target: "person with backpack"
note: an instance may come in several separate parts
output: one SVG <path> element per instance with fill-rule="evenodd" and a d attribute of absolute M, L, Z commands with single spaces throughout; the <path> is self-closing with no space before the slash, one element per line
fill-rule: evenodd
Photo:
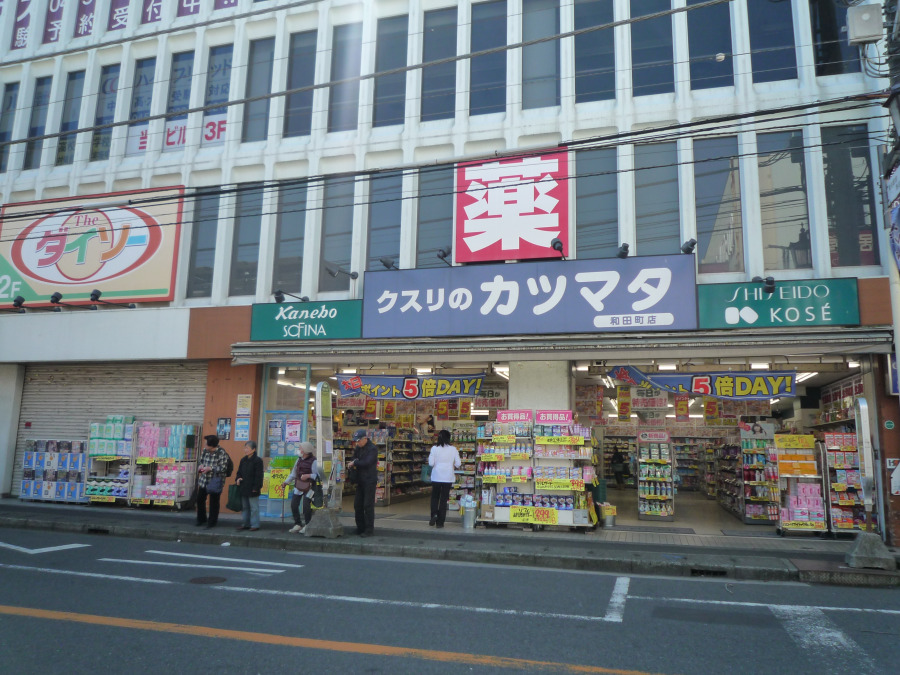
<path fill-rule="evenodd" d="M 198 472 L 197 514 L 196 526 L 201 526 L 205 525 L 208 529 L 216 526 L 220 508 L 220 501 L 224 486 L 225 478 L 229 476 L 233 470 L 233 464 L 227 452 L 219 446 L 220 439 L 215 435 L 205 436 L 206 446 L 201 453 L 199 461 Z M 207 519 L 206 506 L 207 496 L 209 500 L 209 516 Z"/>

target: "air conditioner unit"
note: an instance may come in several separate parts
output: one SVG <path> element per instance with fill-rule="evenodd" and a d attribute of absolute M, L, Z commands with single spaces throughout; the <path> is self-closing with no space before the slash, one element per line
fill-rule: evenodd
<path fill-rule="evenodd" d="M 847 16 L 848 44 L 854 46 L 875 43 L 884 38 L 882 7 L 876 4 L 848 7 Z"/>

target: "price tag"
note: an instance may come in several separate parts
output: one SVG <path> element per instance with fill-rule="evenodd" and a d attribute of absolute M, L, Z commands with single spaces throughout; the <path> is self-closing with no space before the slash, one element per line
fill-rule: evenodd
<path fill-rule="evenodd" d="M 159 500 L 155 502 L 155 505 L 160 506 L 174 506 L 174 500 Z"/>
<path fill-rule="evenodd" d="M 555 509 L 540 507 L 533 507 L 533 521 L 535 524 L 550 525 L 558 525 L 558 511 Z"/>
<path fill-rule="evenodd" d="M 831 486 L 832 490 L 836 491 L 837 492 L 845 492 L 847 489 L 847 485 L 843 483 L 832 483 Z"/>
<path fill-rule="evenodd" d="M 852 529 L 856 527 L 855 524 L 843 523 L 836 523 L 835 526 L 840 529 Z"/>
<path fill-rule="evenodd" d="M 140 457 L 136 458 L 136 463 L 139 464 L 151 464 L 156 462 L 156 458 L 150 457 Z"/>
<path fill-rule="evenodd" d="M 147 505 L 151 503 L 151 499 L 134 499 L 130 501 L 132 504 Z"/>
<path fill-rule="evenodd" d="M 536 479 L 536 488 L 546 490 L 571 490 L 580 491 L 584 490 L 584 481 L 579 479 L 561 479 L 557 478 L 551 479 L 544 478 L 542 479 Z"/>
<path fill-rule="evenodd" d="M 584 438 L 581 436 L 561 436 L 555 437 L 539 436 L 535 438 L 535 444 L 546 445 L 584 445 Z"/>
<path fill-rule="evenodd" d="M 126 457 L 120 457 L 113 455 L 95 455 L 90 458 L 98 461 L 114 461 L 118 459 L 129 459 Z"/>
<path fill-rule="evenodd" d="M 515 483 L 522 483 L 526 482 L 531 479 L 526 476 L 511 476 L 511 481 Z"/>
<path fill-rule="evenodd" d="M 502 475 L 484 475 L 483 478 L 483 483 L 489 484 L 490 483 L 506 483 L 506 476 Z"/>
<path fill-rule="evenodd" d="M 510 507 L 510 522 L 529 523 L 534 523 L 534 507 L 520 506 Z"/>
<path fill-rule="evenodd" d="M 511 444 L 516 442 L 516 435 L 496 435 L 492 437 L 492 442 L 494 443 Z"/>
<path fill-rule="evenodd" d="M 507 457 L 502 453 L 484 453 L 478 458 L 482 461 L 488 462 L 497 461 L 502 461 Z"/>
<path fill-rule="evenodd" d="M 797 435 L 775 434 L 775 444 L 777 449 L 815 449 L 815 437 L 812 435 Z"/>
<path fill-rule="evenodd" d="M 116 498 L 113 496 L 91 495 L 89 501 L 94 502 L 111 503 L 115 501 Z"/>
<path fill-rule="evenodd" d="M 853 500 L 848 500 L 844 499 L 842 500 L 838 500 L 836 504 L 844 506 L 849 506 L 856 505 L 856 502 Z"/>
<path fill-rule="evenodd" d="M 784 528 L 791 529 L 826 530 L 825 523 L 820 521 L 784 521 L 781 525 L 784 530 Z"/>
<path fill-rule="evenodd" d="M 510 453 L 509 458 L 513 460 L 527 460 L 531 458 L 530 453 L 514 452 L 515 453 Z"/>
<path fill-rule="evenodd" d="M 672 498 L 668 496 L 656 495 L 644 495 L 639 497 L 642 499 L 653 500 L 668 500 Z"/>

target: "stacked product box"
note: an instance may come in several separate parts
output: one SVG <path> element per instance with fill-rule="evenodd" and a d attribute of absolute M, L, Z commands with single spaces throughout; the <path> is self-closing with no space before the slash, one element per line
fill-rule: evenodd
<path fill-rule="evenodd" d="M 147 485 L 142 492 L 143 498 L 158 501 L 165 501 L 180 502 L 189 500 L 193 489 L 196 466 L 193 462 L 179 462 L 170 464 L 162 464 L 158 466 L 153 484 Z"/>
<path fill-rule="evenodd" d="M 86 466 L 84 453 L 89 443 L 85 440 L 60 440 L 28 439 L 23 457 L 23 477 L 20 487 L 20 498 L 25 499 L 68 502 L 83 502 L 85 498 L 85 480 Z"/>
<path fill-rule="evenodd" d="M 131 457 L 133 450 L 134 416 L 108 415 L 105 422 L 91 422 L 89 429 L 89 439 L 88 454 L 92 457 Z"/>
<path fill-rule="evenodd" d="M 787 497 L 787 505 L 781 508 L 781 520 L 785 523 L 809 523 L 809 529 L 820 530 L 826 529 L 825 514 L 825 505 L 824 498 L 821 492 L 821 485 L 814 483 L 792 482 Z"/>

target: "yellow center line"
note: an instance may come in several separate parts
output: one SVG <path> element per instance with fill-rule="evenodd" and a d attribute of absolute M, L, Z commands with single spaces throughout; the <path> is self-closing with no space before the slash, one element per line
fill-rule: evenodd
<path fill-rule="evenodd" d="M 631 670 L 484 655 L 478 655 L 455 652 L 314 639 L 173 623 L 161 622 L 39 609 L 34 608 L 0 605 L 0 615 L 6 615 L 80 623 L 101 626 L 115 627 L 220 639 L 228 639 L 280 646 L 379 656 L 409 658 L 493 668 L 504 668 L 520 670 L 539 670 L 568 673 L 593 673 L 607 675 L 654 675 L 641 671 Z"/>

